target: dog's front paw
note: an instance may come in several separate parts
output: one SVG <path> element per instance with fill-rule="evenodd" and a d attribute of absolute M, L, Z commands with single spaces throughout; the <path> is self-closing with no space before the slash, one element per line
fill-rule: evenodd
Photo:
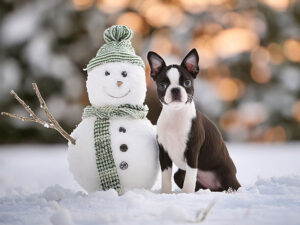
<path fill-rule="evenodd" d="M 195 191 L 193 187 L 183 187 L 182 192 L 182 193 L 191 194 L 189 193 L 194 193 Z"/>
<path fill-rule="evenodd" d="M 163 194 L 171 194 L 172 192 L 172 190 L 167 188 L 162 188 L 160 193 Z"/>

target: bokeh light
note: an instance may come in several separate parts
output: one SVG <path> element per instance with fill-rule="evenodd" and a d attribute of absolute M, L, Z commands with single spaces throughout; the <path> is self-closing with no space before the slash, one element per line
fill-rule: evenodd
<path fill-rule="evenodd" d="M 119 11 L 123 9 L 129 4 L 130 0 L 119 0 L 115 1 L 107 0 L 97 0 L 97 7 L 102 11 L 106 13 L 114 13 Z"/>
<path fill-rule="evenodd" d="M 268 65 L 264 64 L 256 64 L 252 66 L 251 69 L 250 73 L 253 80 L 258 83 L 262 84 L 267 83 L 271 80 L 271 73 L 269 69 Z"/>
<path fill-rule="evenodd" d="M 226 0 L 200 0 L 202 1 L 196 0 L 180 0 L 181 3 L 184 9 L 192 13 L 198 13 L 205 10 L 206 9 L 211 6 L 215 6 L 223 4 L 227 2 Z"/>
<path fill-rule="evenodd" d="M 195 102 L 198 108 L 219 126 L 226 140 L 235 141 L 259 141 L 266 142 L 300 140 L 299 124 L 300 120 L 300 59 L 299 10 L 300 2 L 295 0 L 255 0 L 251 1 L 217 0 L 81 0 L 62 1 L 54 0 L 52 4 L 40 3 L 44 7 L 37 8 L 34 0 L 24 2 L 6 1 L 1 4 L 2 20 L 0 24 L 0 38 L 2 46 L 0 65 L 0 107 L 7 111 L 16 109 L 15 101 L 8 98 L 8 89 L 13 88 L 27 98 L 29 105 L 32 98 L 31 82 L 35 81 L 45 88 L 45 98 L 53 108 L 56 104 L 63 105 L 65 112 L 74 110 L 73 117 L 58 115 L 58 119 L 70 132 L 80 120 L 80 112 L 85 105 L 89 104 L 84 84 L 87 75 L 82 70 L 104 42 L 102 36 L 105 29 L 114 24 L 128 25 L 135 33 L 133 44 L 136 53 L 142 57 L 146 66 L 146 77 L 148 90 L 146 102 L 150 107 L 149 118 L 155 124 L 162 107 L 157 99 L 156 87 L 149 74 L 149 67 L 146 57 L 148 51 L 154 51 L 161 55 L 168 64 L 180 63 L 187 52 L 194 48 L 198 50 L 200 71 L 195 82 Z M 29 128 L 35 131 L 36 140 L 51 142 L 64 141 L 57 136 L 49 137 L 42 131 L 29 125 L 23 126 L 8 119 L 0 119 L 0 130 L 5 131 L 1 137 L 0 142 L 15 143 L 8 131 L 16 132 L 16 137 L 28 137 L 33 135 Z"/>
<path fill-rule="evenodd" d="M 267 129 L 264 134 L 263 137 L 263 141 L 266 142 L 282 142 L 286 141 L 287 136 L 286 131 L 282 126 L 275 126 L 277 127 L 272 127 Z"/>
<path fill-rule="evenodd" d="M 279 11 L 283 11 L 287 9 L 290 5 L 290 2 L 291 4 L 292 0 L 261 0 L 261 1 L 274 9 Z"/>
<path fill-rule="evenodd" d="M 76 9 L 80 10 L 84 10 L 92 6 L 94 2 L 94 0 L 72 0 L 73 3 Z"/>
<path fill-rule="evenodd" d="M 293 117 L 294 117 L 296 121 L 300 123 L 300 101 L 297 101 L 293 106 L 292 113 L 293 111 Z"/>
<path fill-rule="evenodd" d="M 182 12 L 181 12 L 180 8 L 174 5 L 163 3 L 158 3 L 156 4 L 151 5 L 146 9 L 145 10 L 145 17 L 149 23 L 153 26 L 157 27 L 166 26 L 176 26 L 180 24 L 183 18 Z"/>
<path fill-rule="evenodd" d="M 284 55 L 291 61 L 296 62 L 300 62 L 300 41 L 298 41 L 294 39 L 289 39 L 285 41 L 283 47 L 284 51 Z"/>
<path fill-rule="evenodd" d="M 219 98 L 225 101 L 231 101 L 235 100 L 240 97 L 244 92 L 244 86 L 242 82 L 238 79 L 234 78 L 222 78 L 216 83 L 217 87 L 217 91 L 218 95 Z"/>
<path fill-rule="evenodd" d="M 140 34 L 144 34 L 147 33 L 148 29 L 146 29 L 146 25 L 147 26 L 144 22 L 142 17 L 137 13 L 133 12 L 128 12 L 121 14 L 117 20 L 116 23 L 117 24 L 129 26 L 133 31 Z"/>
<path fill-rule="evenodd" d="M 151 42 L 151 50 L 157 52 L 158 52 L 163 56 L 167 56 L 171 53 L 173 45 L 171 41 L 169 36 L 168 35 L 165 31 L 161 31 L 154 34 L 152 39 Z"/>
<path fill-rule="evenodd" d="M 256 34 L 251 31 L 247 29 L 237 28 L 231 28 L 225 30 L 221 32 L 215 37 L 214 42 L 214 50 L 218 56 L 225 58 L 228 57 L 241 53 L 245 51 L 249 51 L 258 45 L 259 41 L 259 40 Z"/>

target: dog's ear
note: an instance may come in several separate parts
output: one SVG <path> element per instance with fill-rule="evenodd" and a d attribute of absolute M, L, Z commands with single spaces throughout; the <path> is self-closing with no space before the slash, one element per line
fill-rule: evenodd
<path fill-rule="evenodd" d="M 198 65 L 199 61 L 199 57 L 196 49 L 194 48 L 186 55 L 181 64 L 195 79 L 199 71 L 199 67 Z"/>
<path fill-rule="evenodd" d="M 158 77 L 157 76 L 162 69 L 162 68 L 166 66 L 165 62 L 164 61 L 157 53 L 150 51 L 149 53 L 148 51 L 147 57 L 151 70 L 151 76 L 154 80 Z"/>

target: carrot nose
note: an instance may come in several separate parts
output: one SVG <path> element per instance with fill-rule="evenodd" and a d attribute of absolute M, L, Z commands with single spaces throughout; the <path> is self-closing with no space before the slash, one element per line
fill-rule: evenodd
<path fill-rule="evenodd" d="M 117 81 L 117 86 L 119 87 L 124 83 L 122 81 Z"/>

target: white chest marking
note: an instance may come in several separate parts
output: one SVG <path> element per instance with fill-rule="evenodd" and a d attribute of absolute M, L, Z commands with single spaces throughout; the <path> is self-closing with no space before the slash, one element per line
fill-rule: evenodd
<path fill-rule="evenodd" d="M 191 128 L 192 123 L 192 119 L 196 117 L 196 112 L 194 102 L 188 104 L 184 107 L 180 109 L 169 109 L 168 107 L 164 106 L 160 116 L 157 123 L 158 141 L 164 148 L 167 152 L 169 156 L 178 168 L 185 170 L 186 168 L 186 164 L 184 156 L 184 151 L 185 151 L 189 133 Z"/>

